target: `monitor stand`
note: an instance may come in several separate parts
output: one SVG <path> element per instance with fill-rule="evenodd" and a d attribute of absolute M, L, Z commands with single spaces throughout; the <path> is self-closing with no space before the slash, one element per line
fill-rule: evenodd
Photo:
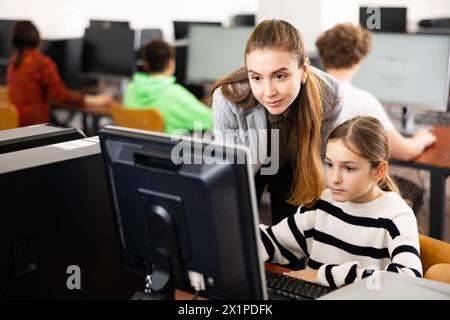
<path fill-rule="evenodd" d="M 88 90 L 85 90 L 85 93 L 90 94 L 97 94 L 104 93 L 109 94 L 119 99 L 123 97 L 125 90 L 128 85 L 130 81 L 130 78 L 113 75 L 96 74 L 92 75 L 97 79 L 97 83 L 95 88 L 88 88 Z"/>
<path fill-rule="evenodd" d="M 161 289 L 162 290 L 156 291 L 152 290 L 152 279 L 150 274 L 147 274 L 145 281 L 145 287 L 144 291 L 139 291 L 135 292 L 131 298 L 131 300 L 175 300 L 175 288 L 173 283 L 173 279 L 167 279 L 167 281 Z"/>
<path fill-rule="evenodd" d="M 433 129 L 433 125 L 420 124 L 418 125 L 415 120 L 415 112 L 412 107 L 408 106 L 403 106 L 402 108 L 401 125 L 398 129 L 399 132 L 405 137 L 411 137 L 415 135 L 418 130 L 429 130 Z"/>
<path fill-rule="evenodd" d="M 399 131 L 403 136 L 407 137 L 410 137 L 414 135 L 417 129 L 415 123 L 415 113 L 413 109 L 409 106 L 403 106 L 402 109 L 401 124 L 401 128 L 400 126 Z"/>

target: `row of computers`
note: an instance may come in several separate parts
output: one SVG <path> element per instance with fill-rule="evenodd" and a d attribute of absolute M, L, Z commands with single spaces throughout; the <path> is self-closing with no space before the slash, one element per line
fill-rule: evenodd
<path fill-rule="evenodd" d="M 353 82 L 355 86 L 373 93 L 382 103 L 445 112 L 448 108 L 449 84 L 450 36 L 442 35 L 373 32 L 372 50 L 364 61 Z M 236 69 L 244 64 L 243 52 L 252 27 L 240 27 L 224 28 L 218 23 L 211 22 L 197 23 L 179 22 L 173 24 L 178 27 L 177 37 L 188 37 L 188 42 L 175 44 L 177 62 L 176 75 L 179 82 L 185 84 L 201 84 L 213 82 Z M 86 75 L 111 74 L 130 75 L 138 60 L 135 48 L 137 42 L 141 46 L 150 39 L 161 36 L 161 30 L 144 30 L 137 32 L 130 29 L 128 24 L 116 22 L 105 25 L 100 22 L 93 21 L 85 31 L 85 37 L 70 43 L 65 50 L 58 51 L 56 41 L 53 45 L 52 53 L 60 52 L 60 56 L 64 56 L 63 51 L 71 57 L 65 60 L 67 74 L 77 75 L 76 59 Z M 133 40 L 138 35 L 139 41 Z M 82 50 L 85 54 L 81 55 Z"/>

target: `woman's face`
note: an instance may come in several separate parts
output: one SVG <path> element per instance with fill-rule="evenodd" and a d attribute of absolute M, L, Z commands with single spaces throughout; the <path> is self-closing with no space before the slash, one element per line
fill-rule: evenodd
<path fill-rule="evenodd" d="M 251 90 L 256 98 L 271 114 L 276 115 L 283 113 L 291 104 L 299 94 L 302 82 L 306 81 L 309 70 L 309 62 L 307 58 L 302 68 L 298 66 L 298 58 L 289 51 L 278 49 L 257 49 L 246 55 L 246 63 Z"/>

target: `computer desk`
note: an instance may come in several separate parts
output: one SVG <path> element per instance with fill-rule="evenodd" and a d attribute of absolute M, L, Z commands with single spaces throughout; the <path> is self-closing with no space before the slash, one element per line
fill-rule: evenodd
<path fill-rule="evenodd" d="M 450 127 L 434 127 L 434 133 L 436 136 L 436 143 L 432 146 L 425 150 L 425 152 L 411 161 L 403 161 L 395 159 L 390 159 L 390 163 L 395 165 L 430 171 L 430 176 L 429 221 L 429 232 L 430 236 L 439 239 L 443 239 L 445 232 L 445 213 L 446 179 L 450 174 Z"/>
<path fill-rule="evenodd" d="M 319 298 L 318 300 L 364 300 L 368 299 L 373 300 L 418 300 L 416 299 L 425 300 L 429 299 L 434 300 L 442 299 L 445 300 L 450 300 L 450 284 L 430 280 L 421 278 L 410 277 L 392 272 L 383 271 L 375 273 L 369 277 L 335 290 Z M 268 263 L 266 263 L 264 268 L 268 271 L 283 273 L 290 270 L 286 268 Z M 193 295 L 176 289 L 176 300 L 192 300 Z M 198 297 L 200 301 L 206 298 Z"/>
<path fill-rule="evenodd" d="M 269 263 L 265 263 L 265 270 L 268 271 L 280 273 L 291 271 L 290 269 L 277 265 L 276 265 Z M 175 293 L 175 299 L 178 300 L 192 300 L 194 296 L 190 293 L 183 291 L 177 289 Z M 196 300 L 205 300 L 205 298 L 199 296 Z"/>
<path fill-rule="evenodd" d="M 82 127 L 82 131 L 88 136 L 92 136 L 97 135 L 100 129 L 99 125 L 99 121 L 101 117 L 107 117 L 112 118 L 111 107 L 86 107 L 76 108 L 69 106 L 57 105 L 59 106 L 53 106 L 52 109 L 61 110 L 66 110 L 81 114 Z M 67 123 L 61 123 L 61 125 L 67 125 Z"/>
<path fill-rule="evenodd" d="M 82 125 L 84 129 L 87 136 L 97 135 L 100 129 L 99 125 L 99 121 L 101 117 L 107 117 L 112 118 L 111 107 L 85 107 L 78 110 L 82 115 Z M 88 124 L 90 119 L 91 125 Z"/>

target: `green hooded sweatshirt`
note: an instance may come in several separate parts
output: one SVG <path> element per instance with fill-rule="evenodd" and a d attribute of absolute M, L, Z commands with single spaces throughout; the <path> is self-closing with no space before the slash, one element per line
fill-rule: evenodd
<path fill-rule="evenodd" d="M 208 107 L 200 101 L 184 87 L 175 83 L 175 77 L 171 76 L 153 76 L 143 73 L 136 73 L 126 90 L 123 103 L 125 107 L 135 109 L 143 109 L 152 108 L 160 111 L 164 118 L 165 132 L 171 133 L 176 129 L 186 129 L 190 131 L 194 131 L 194 121 L 202 121 L 202 130 L 206 130 L 212 128 L 213 123 L 212 114 L 212 109 Z"/>

